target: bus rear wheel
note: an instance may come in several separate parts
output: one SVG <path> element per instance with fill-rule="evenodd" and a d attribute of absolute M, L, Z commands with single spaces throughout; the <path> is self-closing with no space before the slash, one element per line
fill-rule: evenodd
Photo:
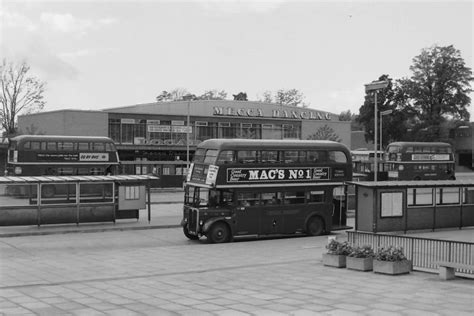
<path fill-rule="evenodd" d="M 199 238 L 199 236 L 195 235 L 191 235 L 189 232 L 188 228 L 185 225 L 183 228 L 183 232 L 186 237 L 191 240 L 198 240 Z"/>
<path fill-rule="evenodd" d="M 208 234 L 207 235 L 208 238 L 211 243 L 224 243 L 229 241 L 230 239 L 230 231 L 227 225 L 221 222 L 220 222 L 213 224 Z"/>
<path fill-rule="evenodd" d="M 324 233 L 324 224 L 321 218 L 316 216 L 313 216 L 308 220 L 307 227 L 306 231 L 308 235 L 313 236 L 318 236 Z"/>

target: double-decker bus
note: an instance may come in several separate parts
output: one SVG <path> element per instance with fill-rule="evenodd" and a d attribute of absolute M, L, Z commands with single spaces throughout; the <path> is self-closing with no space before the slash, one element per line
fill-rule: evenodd
<path fill-rule="evenodd" d="M 343 183 L 352 179 L 352 171 L 350 151 L 342 144 L 330 141 L 286 140 L 210 139 L 198 145 L 186 181 L 182 224 L 184 235 L 190 239 L 198 239 L 205 235 L 209 241 L 215 243 L 227 242 L 239 237 L 256 237 L 270 235 L 286 235 L 302 233 L 310 235 L 318 235 L 330 232 L 334 221 L 342 217 L 341 209 L 345 207 L 343 199 L 334 201 L 338 191 L 342 197 L 348 194 Z"/>
<path fill-rule="evenodd" d="M 455 164 L 453 152 L 450 144 L 441 142 L 395 142 L 389 144 L 386 149 L 385 156 L 385 163 L 388 168 L 388 176 L 389 180 L 455 180 Z"/>
<path fill-rule="evenodd" d="M 354 179 L 366 181 L 374 181 L 374 150 L 361 149 L 351 151 L 352 162 L 353 170 L 353 175 Z M 377 154 L 378 171 L 377 178 L 380 181 L 387 180 L 388 177 L 386 167 L 384 163 L 384 151 L 378 151 Z"/>
<path fill-rule="evenodd" d="M 11 138 L 9 142 L 7 167 L 8 175 L 25 176 L 60 175 L 95 175 L 118 174 L 119 159 L 117 151 L 113 141 L 109 138 L 105 137 L 73 136 L 39 135 L 22 135 Z"/>

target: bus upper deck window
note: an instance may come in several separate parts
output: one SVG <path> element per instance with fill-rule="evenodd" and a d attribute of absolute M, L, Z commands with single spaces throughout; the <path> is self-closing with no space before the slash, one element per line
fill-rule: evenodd
<path fill-rule="evenodd" d="M 105 151 L 105 147 L 104 143 L 93 143 L 93 150 L 96 151 Z"/>
<path fill-rule="evenodd" d="M 58 148 L 59 150 L 72 151 L 73 149 L 73 143 L 71 142 L 59 142 L 58 144 Z"/>
<path fill-rule="evenodd" d="M 106 151 L 109 152 L 114 152 L 115 150 L 115 146 L 111 143 L 107 143 L 105 144 L 106 148 Z"/>
<path fill-rule="evenodd" d="M 284 162 L 287 163 L 291 163 L 298 162 L 298 151 L 294 150 L 296 151 L 290 150 L 286 150 L 288 151 L 284 151 Z"/>
<path fill-rule="evenodd" d="M 235 158 L 234 151 L 228 150 L 223 150 L 225 151 L 221 151 L 218 156 L 217 163 L 231 163 L 235 161 Z"/>
<path fill-rule="evenodd" d="M 239 163 L 255 163 L 257 159 L 257 151 L 253 150 L 249 150 L 245 151 L 246 150 L 239 150 L 237 154 Z"/>
<path fill-rule="evenodd" d="M 347 158 L 344 152 L 338 151 L 329 151 L 329 160 L 335 162 L 341 163 L 345 163 L 347 162 Z"/>
<path fill-rule="evenodd" d="M 197 148 L 194 155 L 193 161 L 199 163 L 200 163 L 204 162 L 205 154 L 206 150 L 202 148 Z"/>
<path fill-rule="evenodd" d="M 31 149 L 31 142 L 27 141 L 29 142 L 25 142 L 23 145 L 23 149 Z M 11 149 L 16 150 L 16 141 L 13 146 L 11 145 L 10 144 Z"/>
<path fill-rule="evenodd" d="M 213 149 L 210 149 L 206 151 L 206 154 L 204 158 L 204 163 L 215 163 L 217 158 L 218 151 Z"/>
<path fill-rule="evenodd" d="M 34 150 L 40 150 L 41 146 L 41 143 L 37 141 L 33 141 L 32 143 L 31 141 L 31 149 Z"/>
<path fill-rule="evenodd" d="M 57 150 L 57 143 L 55 142 L 47 142 L 46 145 L 46 149 L 49 150 L 53 150 L 51 151 Z"/>
<path fill-rule="evenodd" d="M 78 150 L 89 150 L 89 143 L 87 142 L 81 142 L 77 143 Z"/>
<path fill-rule="evenodd" d="M 278 151 L 276 150 L 262 150 L 261 153 L 261 162 L 264 163 L 273 163 L 278 162 Z"/>

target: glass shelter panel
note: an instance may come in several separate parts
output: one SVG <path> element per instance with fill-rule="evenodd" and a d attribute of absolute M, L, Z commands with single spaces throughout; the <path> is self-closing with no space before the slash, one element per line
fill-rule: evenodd
<path fill-rule="evenodd" d="M 37 205 L 38 201 L 37 197 L 38 185 L 36 184 L 26 185 L 28 184 L 0 184 L 0 206 L 20 206 Z"/>

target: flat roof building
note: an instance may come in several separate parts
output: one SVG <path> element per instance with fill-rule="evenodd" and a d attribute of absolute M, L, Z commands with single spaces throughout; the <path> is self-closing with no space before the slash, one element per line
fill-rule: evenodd
<path fill-rule="evenodd" d="M 19 130 L 24 134 L 46 134 L 96 136 L 107 136 L 115 141 L 122 164 L 123 173 L 132 174 L 156 173 L 169 185 L 176 185 L 181 183 L 186 171 L 188 154 L 191 159 L 197 145 L 204 140 L 212 138 L 290 139 L 307 139 L 316 133 L 318 138 L 337 140 L 351 148 L 351 125 L 349 121 L 339 121 L 337 114 L 306 108 L 259 102 L 220 100 L 158 102 L 104 109 L 99 111 L 73 110 L 60 110 L 19 116 L 18 121 Z"/>

